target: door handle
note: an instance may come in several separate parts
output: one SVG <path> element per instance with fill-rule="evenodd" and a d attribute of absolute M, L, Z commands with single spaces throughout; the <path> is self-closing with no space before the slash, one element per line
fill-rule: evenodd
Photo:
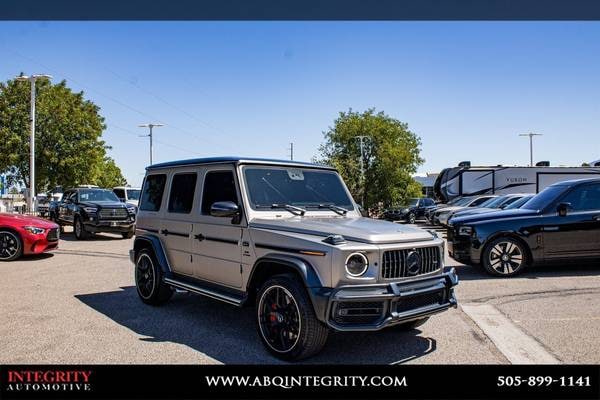
<path fill-rule="evenodd" d="M 159 231 L 161 232 L 160 233 L 166 236 L 170 233 L 169 232 L 167 229 L 163 229 Z"/>
<path fill-rule="evenodd" d="M 195 236 L 194 234 L 194 239 L 199 240 L 197 241 L 201 241 L 205 240 L 205 236 L 201 234 L 196 234 Z"/>

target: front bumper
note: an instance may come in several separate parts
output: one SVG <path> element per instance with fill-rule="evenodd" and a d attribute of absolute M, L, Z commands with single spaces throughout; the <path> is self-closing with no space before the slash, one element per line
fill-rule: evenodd
<path fill-rule="evenodd" d="M 449 308 L 458 306 L 453 289 L 458 283 L 458 277 L 454 268 L 446 267 L 442 274 L 418 278 L 412 280 L 385 284 L 344 286 L 335 289 L 330 293 L 325 317 L 325 321 L 331 328 L 341 331 L 373 331 L 397 324 L 407 322 L 425 317 L 444 311 Z"/>
<path fill-rule="evenodd" d="M 131 231 L 135 229 L 135 221 L 126 220 L 114 221 L 99 221 L 96 220 L 92 221 L 85 221 L 84 223 L 86 231 L 94 233 L 125 233 Z"/>
<path fill-rule="evenodd" d="M 447 232 L 447 245 L 449 256 L 460 263 L 467 264 L 480 264 L 480 255 L 481 253 L 478 247 L 476 247 L 471 237 L 462 235 L 457 235 L 454 231 L 453 227 L 448 227 Z"/>

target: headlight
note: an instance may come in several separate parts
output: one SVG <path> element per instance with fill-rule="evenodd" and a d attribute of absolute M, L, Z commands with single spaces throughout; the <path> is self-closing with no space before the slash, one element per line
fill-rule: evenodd
<path fill-rule="evenodd" d="M 345 268 L 348 274 L 353 277 L 358 277 L 362 275 L 367 271 L 368 267 L 368 261 L 365 255 L 361 253 L 351 253 L 346 260 L 345 264 Z"/>
<path fill-rule="evenodd" d="M 25 230 L 33 234 L 41 234 L 45 232 L 45 229 L 43 228 L 32 226 L 26 226 L 22 228 L 26 229 Z"/>
<path fill-rule="evenodd" d="M 458 229 L 458 235 L 471 236 L 473 232 L 473 228 L 469 226 L 460 226 Z"/>
<path fill-rule="evenodd" d="M 87 213 L 96 213 L 98 209 L 94 207 L 83 207 L 83 210 Z"/>

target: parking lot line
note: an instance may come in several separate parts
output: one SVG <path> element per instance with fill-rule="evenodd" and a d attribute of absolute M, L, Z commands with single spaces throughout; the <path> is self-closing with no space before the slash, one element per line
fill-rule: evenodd
<path fill-rule="evenodd" d="M 560 364 L 559 360 L 551 354 L 531 336 L 527 334 L 516 325 L 508 318 L 492 305 L 486 304 L 472 304 L 461 304 L 462 310 L 469 316 L 490 339 L 502 354 L 513 364 Z"/>

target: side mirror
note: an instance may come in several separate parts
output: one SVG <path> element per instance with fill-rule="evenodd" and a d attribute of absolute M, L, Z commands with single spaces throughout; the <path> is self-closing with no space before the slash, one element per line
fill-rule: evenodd
<path fill-rule="evenodd" d="M 233 202 L 229 201 L 222 201 L 220 202 L 216 202 L 211 205 L 210 215 L 216 217 L 233 217 L 238 215 L 240 211 L 238 205 Z"/>
<path fill-rule="evenodd" d="M 572 207 L 571 203 L 564 202 L 557 204 L 557 211 L 559 216 L 563 217 L 567 216 L 568 212 Z"/>

